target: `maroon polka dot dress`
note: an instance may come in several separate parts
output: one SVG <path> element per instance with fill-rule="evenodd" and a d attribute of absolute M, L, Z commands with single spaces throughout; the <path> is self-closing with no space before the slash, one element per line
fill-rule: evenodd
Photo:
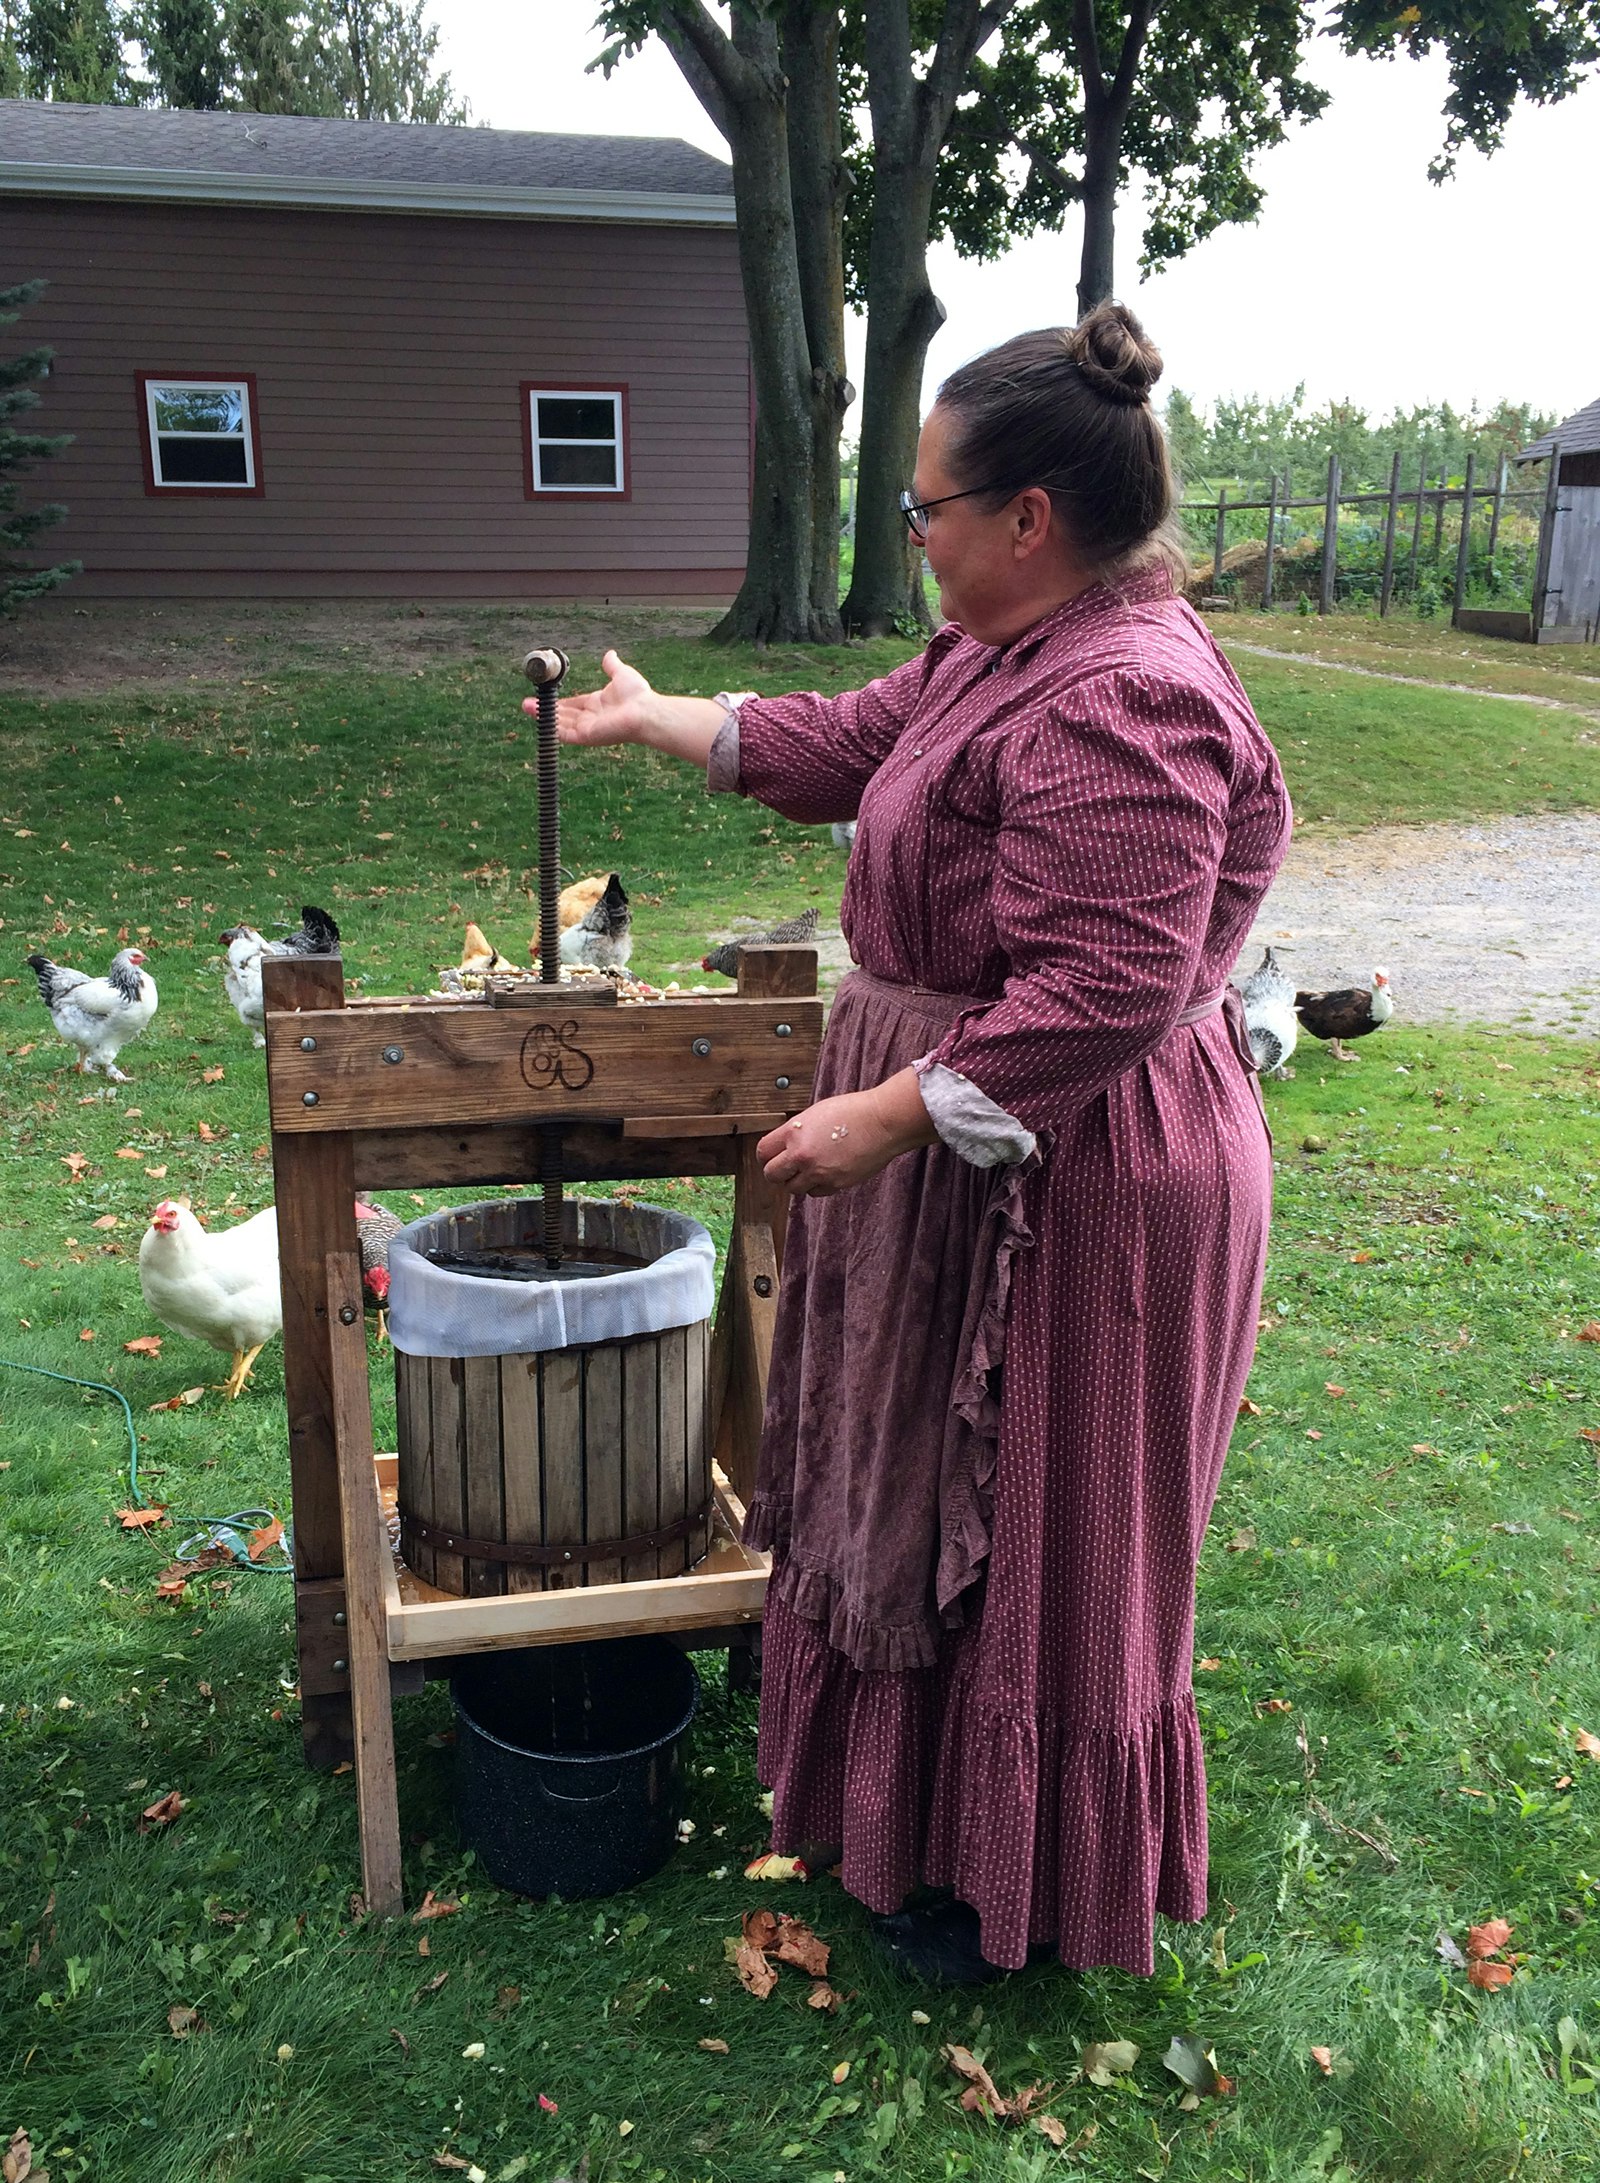
<path fill-rule="evenodd" d="M 1270 1147 L 1236 1005 L 1217 1001 L 1286 844 L 1290 813 L 1275 754 L 1206 628 L 1159 576 L 1085 592 L 997 650 L 946 627 L 918 659 L 856 694 L 745 701 L 738 717 L 739 787 L 799 822 L 860 818 L 844 899 L 843 926 L 858 965 L 833 1005 L 817 1096 L 872 1084 L 914 1062 L 954 1072 L 1038 1139 L 1029 1158 L 984 1168 L 940 1141 L 836 1197 L 798 1200 L 790 1223 L 751 1540 L 773 1550 L 758 1761 L 774 1793 L 774 1847 L 842 1842 L 844 1884 L 875 1911 L 893 1911 L 918 1881 L 951 1886 L 981 1913 L 983 1953 L 1013 1968 L 1041 1941 L 1070 1965 L 1153 1970 L 1154 1915 L 1201 1919 L 1207 1904 L 1206 1780 L 1191 1684 L 1195 1567 L 1252 1351 L 1269 1218 Z"/>

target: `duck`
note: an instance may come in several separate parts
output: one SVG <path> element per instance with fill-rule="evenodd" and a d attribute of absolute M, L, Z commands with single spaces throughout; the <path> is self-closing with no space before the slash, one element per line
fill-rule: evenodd
<path fill-rule="evenodd" d="M 1313 1036 L 1328 1042 L 1334 1060 L 1351 1063 L 1361 1058 L 1344 1050 L 1344 1042 L 1356 1040 L 1380 1029 L 1393 1016 L 1394 1002 L 1387 970 L 1375 967 L 1370 986 L 1333 989 L 1322 992 L 1295 991 L 1294 1004 L 1299 1023 Z"/>

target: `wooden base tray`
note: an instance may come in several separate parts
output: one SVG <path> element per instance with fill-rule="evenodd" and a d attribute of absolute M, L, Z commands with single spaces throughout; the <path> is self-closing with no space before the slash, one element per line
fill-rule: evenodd
<path fill-rule="evenodd" d="M 481 1598 L 462 1598 L 427 1585 L 385 1548 L 383 1559 L 387 1651 L 390 1661 L 410 1661 L 599 1637 L 717 1628 L 760 1621 L 770 1557 L 746 1549 L 739 1540 L 745 1512 L 720 1469 L 714 1467 L 716 1506 L 711 1550 L 693 1570 L 677 1577 Z M 380 1501 L 386 1519 L 395 1509 L 397 1457 L 383 1453 L 375 1458 Z"/>

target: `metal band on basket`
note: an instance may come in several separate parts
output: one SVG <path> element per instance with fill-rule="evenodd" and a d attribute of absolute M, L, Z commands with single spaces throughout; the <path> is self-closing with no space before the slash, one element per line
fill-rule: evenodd
<path fill-rule="evenodd" d="M 601 1560 L 621 1560 L 671 1544 L 692 1534 L 712 1516 L 714 1494 L 692 1513 L 658 1530 L 600 1542 L 585 1542 L 568 1546 L 486 1540 L 468 1537 L 403 1511 L 399 1519 L 402 1536 L 422 1544 L 472 1560 L 485 1560 L 522 1565 L 557 1566 Z"/>

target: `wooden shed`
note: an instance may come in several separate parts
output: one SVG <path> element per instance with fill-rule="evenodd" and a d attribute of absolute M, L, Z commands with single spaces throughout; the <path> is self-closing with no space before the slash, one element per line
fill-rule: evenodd
<path fill-rule="evenodd" d="M 74 596 L 449 596 L 545 599 L 726 599 L 742 580 L 750 492 L 751 388 L 730 168 L 680 141 L 0 100 L 0 287 L 41 278 L 49 285 L 18 333 L 57 352 L 35 426 L 75 438 L 51 467 L 47 490 L 70 510 L 48 547 L 85 563 Z"/>
<path fill-rule="evenodd" d="M 1600 399 L 1569 417 L 1517 455 L 1517 463 L 1549 462 L 1549 486 L 1543 510 L 1533 598 L 1532 635 L 1536 643 L 1592 643 L 1600 641 Z"/>

